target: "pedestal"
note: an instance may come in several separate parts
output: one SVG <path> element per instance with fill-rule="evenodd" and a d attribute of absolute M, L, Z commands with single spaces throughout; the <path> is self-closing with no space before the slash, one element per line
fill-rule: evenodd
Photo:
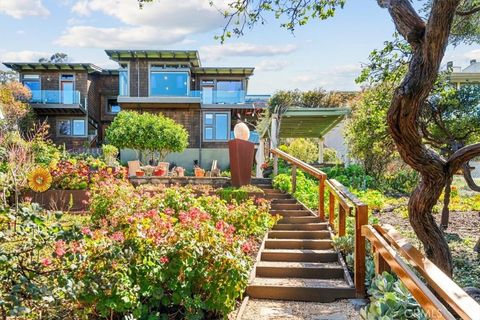
<path fill-rule="evenodd" d="M 255 153 L 254 147 L 254 143 L 247 141 L 238 139 L 234 139 L 229 141 L 229 154 L 230 160 L 231 180 L 232 186 L 236 187 L 240 187 L 251 183 L 251 174 L 253 166 L 254 153 Z"/>

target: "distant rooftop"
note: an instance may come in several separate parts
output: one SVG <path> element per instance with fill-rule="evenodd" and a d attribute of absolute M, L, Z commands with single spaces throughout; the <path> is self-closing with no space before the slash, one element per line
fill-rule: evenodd
<path fill-rule="evenodd" d="M 474 59 L 472 59 L 469 66 L 468 66 L 463 69 L 459 66 L 454 66 L 452 61 L 447 63 L 447 70 L 451 70 L 450 79 L 457 83 L 465 83 L 472 82 L 476 83 L 480 82 L 480 62 Z"/>
<path fill-rule="evenodd" d="M 33 63 L 27 62 L 4 62 L 3 64 L 7 67 L 13 70 L 18 72 L 39 71 L 76 71 L 99 72 L 103 72 L 102 68 L 90 63 L 43 63 L 37 62 Z"/>
<path fill-rule="evenodd" d="M 176 61 L 186 61 L 190 62 L 193 67 L 201 67 L 200 59 L 198 51 L 194 50 L 105 50 L 106 54 L 113 60 L 118 62 L 118 61 L 136 58 L 143 59 L 154 59 Z"/>

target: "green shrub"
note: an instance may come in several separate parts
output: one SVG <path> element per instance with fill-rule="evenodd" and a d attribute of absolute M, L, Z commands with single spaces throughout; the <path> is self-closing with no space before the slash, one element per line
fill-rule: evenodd
<path fill-rule="evenodd" d="M 332 148 L 325 148 L 324 151 L 324 162 L 327 163 L 333 163 L 337 164 L 341 162 L 340 158 L 339 158 L 336 150 Z"/>
<path fill-rule="evenodd" d="M 373 178 L 367 175 L 366 174 L 364 169 L 359 165 L 355 164 L 345 167 L 341 166 L 337 166 L 329 168 L 325 168 L 324 171 L 327 175 L 329 179 L 335 179 L 345 186 L 350 188 L 361 189 L 365 189 L 369 187 L 373 187 L 375 182 Z"/>
<path fill-rule="evenodd" d="M 311 139 L 301 138 L 295 138 L 287 147 L 285 152 L 286 152 L 295 157 L 305 162 L 310 163 L 315 162 L 318 158 L 318 146 Z"/>
<path fill-rule="evenodd" d="M 408 290 L 401 281 L 397 279 L 394 275 L 385 272 L 381 275 L 378 275 L 374 278 L 368 291 L 371 301 L 361 312 L 362 317 L 367 320 L 388 319 L 392 319 L 405 320 L 409 319 L 428 320 L 427 316 Z"/>

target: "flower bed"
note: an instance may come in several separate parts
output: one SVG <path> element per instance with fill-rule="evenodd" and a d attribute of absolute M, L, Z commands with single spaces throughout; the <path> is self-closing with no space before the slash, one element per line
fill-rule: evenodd
<path fill-rule="evenodd" d="M 63 318 L 160 319 L 164 318 L 211 319 L 225 317 L 236 305 L 246 287 L 253 260 L 251 256 L 257 242 L 276 220 L 269 214 L 269 202 L 259 198 L 229 203 L 215 195 L 196 195 L 192 188 L 175 187 L 171 188 L 147 186 L 134 187 L 126 181 L 112 179 L 99 182 L 92 187 L 90 201 L 91 222 L 71 223 L 60 227 L 30 213 L 22 217 L 25 221 L 17 220 L 18 224 L 27 226 L 33 224 L 44 231 L 31 234 L 39 238 L 40 234 L 50 235 L 32 247 L 27 256 L 15 247 L 7 246 L 8 272 L 0 274 L 7 310 L 25 318 L 39 318 L 41 314 Z M 33 271 L 29 274 L 31 286 L 22 289 L 14 286 L 16 278 L 22 274 L 22 266 Z M 34 295 L 24 293 L 28 288 L 38 293 Z M 28 261 L 24 266 L 22 261 Z"/>

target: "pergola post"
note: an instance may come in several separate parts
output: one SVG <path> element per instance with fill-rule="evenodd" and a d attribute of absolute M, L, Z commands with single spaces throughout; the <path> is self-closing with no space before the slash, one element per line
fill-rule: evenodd
<path fill-rule="evenodd" d="M 322 138 L 319 138 L 318 150 L 319 150 L 318 156 L 318 160 L 319 164 L 323 164 L 324 162 L 324 137 L 320 137 Z"/>

